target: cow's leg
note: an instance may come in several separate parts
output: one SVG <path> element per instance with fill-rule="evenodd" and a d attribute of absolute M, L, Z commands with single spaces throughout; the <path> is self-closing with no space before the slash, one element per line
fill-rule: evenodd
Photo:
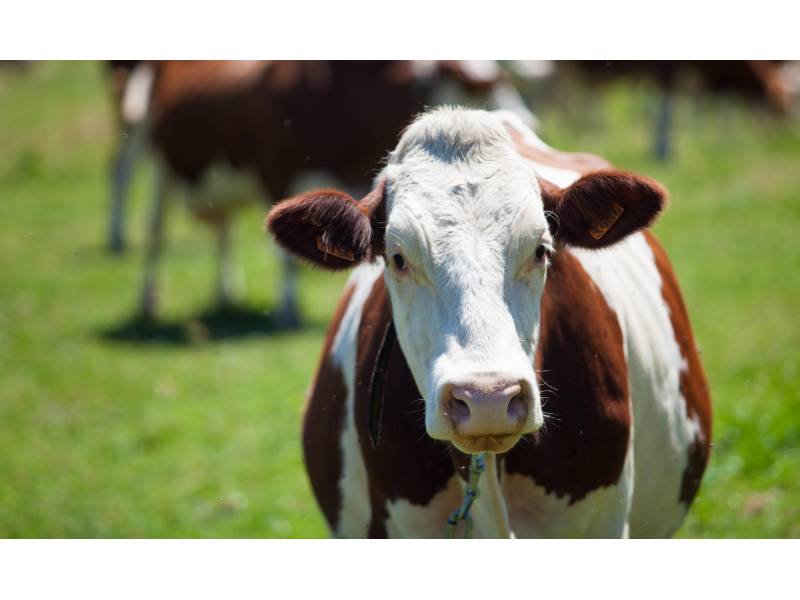
<path fill-rule="evenodd" d="M 216 288 L 216 298 L 218 306 L 222 308 L 233 306 L 235 299 L 235 276 L 231 256 L 231 223 L 229 215 L 226 214 L 215 226 L 217 234 L 218 252 L 218 266 Z"/>
<path fill-rule="evenodd" d="M 669 156 L 671 151 L 671 132 L 673 105 L 673 101 L 671 91 L 665 87 L 662 91 L 659 106 L 659 110 L 656 123 L 655 140 L 655 153 L 657 158 L 662 161 L 666 160 Z"/>
<path fill-rule="evenodd" d="M 125 219 L 127 202 L 134 164 L 141 151 L 146 123 L 137 123 L 129 126 L 121 135 L 121 140 L 117 150 L 111 170 L 111 192 L 109 216 L 109 251 L 116 254 L 121 254 L 125 249 Z"/>
<path fill-rule="evenodd" d="M 124 252 L 125 248 L 124 227 L 126 202 L 133 162 L 133 154 L 131 150 L 131 142 L 129 138 L 123 138 L 115 156 L 111 171 L 112 186 L 109 216 L 109 228 L 108 249 L 111 253 L 120 254 Z"/>
<path fill-rule="evenodd" d="M 281 286 L 279 306 L 276 312 L 275 321 L 278 326 L 282 328 L 291 329 L 299 327 L 300 323 L 297 290 L 297 279 L 298 267 L 297 260 L 284 251 L 280 249 L 281 255 L 282 269 Z"/>
<path fill-rule="evenodd" d="M 146 234 L 146 248 L 143 283 L 141 291 L 140 304 L 140 315 L 144 318 L 152 318 L 155 314 L 157 299 L 157 268 L 163 246 L 164 228 L 168 200 L 167 195 L 167 176 L 162 165 L 156 165 L 154 176 L 154 190 L 153 201 Z"/>
<path fill-rule="evenodd" d="M 134 165 L 145 145 L 150 123 L 147 113 L 147 106 L 152 79 L 146 76 L 150 74 L 151 68 L 142 66 L 135 71 L 129 83 L 123 104 L 130 104 L 129 95 L 137 92 L 140 100 L 137 106 L 141 106 L 138 111 L 131 114 L 123 114 L 119 115 L 120 129 L 120 140 L 111 170 L 111 189 L 109 231 L 109 251 L 119 254 L 125 250 L 125 214 Z M 146 81 L 142 81 L 144 73 Z"/>

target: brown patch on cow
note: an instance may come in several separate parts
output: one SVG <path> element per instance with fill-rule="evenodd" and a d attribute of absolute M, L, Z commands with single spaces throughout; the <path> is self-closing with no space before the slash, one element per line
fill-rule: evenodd
<path fill-rule="evenodd" d="M 593 172 L 583 176 L 565 189 L 546 184 L 540 185 L 544 209 L 557 215 L 558 227 L 557 242 L 585 248 L 598 248 L 612 245 L 636 231 L 651 225 L 667 202 L 667 193 L 663 186 L 651 178 L 628 172 L 608 170 Z"/>
<path fill-rule="evenodd" d="M 589 153 L 577 153 L 565 152 L 550 148 L 542 148 L 528 144 L 519 130 L 507 123 L 506 128 L 512 139 L 519 154 L 525 158 L 541 165 L 571 171 L 582 174 L 593 171 L 611 169 L 613 165 L 602 157 Z"/>
<path fill-rule="evenodd" d="M 687 311 L 672 267 L 662 246 L 650 232 L 645 232 L 645 237 L 654 254 L 656 266 L 662 279 L 661 294 L 667 306 L 675 337 L 682 356 L 687 362 L 687 369 L 680 372 L 680 390 L 686 402 L 686 417 L 699 420 L 702 439 L 696 438 L 690 446 L 688 452 L 688 461 L 679 495 L 679 500 L 689 506 L 696 494 L 710 454 L 710 445 L 712 430 L 712 407 L 706 375 L 697 350 Z"/>
<path fill-rule="evenodd" d="M 404 499 L 418 506 L 426 506 L 436 494 L 445 489 L 455 470 L 445 445 L 435 441 L 427 435 L 424 424 L 424 404 L 398 342 L 391 347 L 384 377 L 380 443 L 374 448 L 370 441 L 368 415 L 371 376 L 384 333 L 391 318 L 390 300 L 383 277 L 378 277 L 364 305 L 358 335 L 355 411 L 357 432 L 368 475 L 373 516 L 369 532 L 370 537 L 385 535 L 385 520 L 388 516 L 386 502 Z"/>
<path fill-rule="evenodd" d="M 404 63 L 395 61 L 191 61 L 160 63 L 154 85 L 152 142 L 175 176 L 190 184 L 200 183 L 211 164 L 220 163 L 255 174 L 265 191 L 265 200 L 273 201 L 286 196 L 293 181 L 305 170 L 327 171 L 347 187 L 367 188 L 378 169 L 387 150 L 394 147 L 402 130 L 431 100 L 432 86 L 419 85 L 411 79 L 397 80 L 396 71 Z"/>
<path fill-rule="evenodd" d="M 343 373 L 339 365 L 334 364 L 330 353 L 332 344 L 353 294 L 354 288 L 351 284 L 344 292 L 327 332 L 321 361 L 313 382 L 309 399 L 304 414 L 302 436 L 305 464 L 315 497 L 332 531 L 336 531 L 341 505 L 339 484 L 342 474 L 342 459 L 340 439 L 344 423 L 347 389 Z"/>
<path fill-rule="evenodd" d="M 154 104 L 161 112 L 198 95 L 210 96 L 228 93 L 254 85 L 270 65 L 270 61 L 243 60 L 239 61 L 206 61 L 179 60 L 158 62 L 156 74 L 158 83 L 155 89 Z"/>
<path fill-rule="evenodd" d="M 567 252 L 557 252 L 553 259 L 542 300 L 540 337 L 536 352 L 536 366 L 545 385 L 540 385 L 546 414 L 544 429 L 520 443 L 506 455 L 505 471 L 529 476 L 549 493 L 569 497 L 570 504 L 576 502 L 598 488 L 615 485 L 619 480 L 628 451 L 631 422 L 627 369 L 622 333 L 616 316 L 576 258 Z"/>
<path fill-rule="evenodd" d="M 687 507 L 691 504 L 699 489 L 707 461 L 709 452 L 709 444 L 698 436 L 694 438 L 688 449 L 688 454 L 687 465 L 683 472 L 679 497 L 679 501 L 685 503 Z"/>

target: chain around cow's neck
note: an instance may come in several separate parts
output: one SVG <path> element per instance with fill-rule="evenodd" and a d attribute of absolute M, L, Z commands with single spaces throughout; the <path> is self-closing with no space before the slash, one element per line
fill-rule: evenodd
<path fill-rule="evenodd" d="M 472 454 L 469 470 L 469 476 L 461 506 L 452 513 L 448 519 L 445 528 L 445 537 L 454 539 L 457 523 L 463 520 L 465 525 L 464 538 L 471 538 L 473 531 L 473 519 L 470 513 L 474 502 L 481 492 L 478 486 L 480 477 L 484 470 L 488 471 L 487 478 L 487 507 L 495 521 L 497 537 L 502 538 L 507 538 L 511 537 L 506 506 L 503 498 L 497 471 L 497 462 L 495 453 Z"/>
<path fill-rule="evenodd" d="M 498 475 L 497 460 L 497 455 L 493 453 L 486 453 L 486 460 L 487 470 L 486 477 L 487 481 L 486 490 L 487 504 L 491 513 L 494 518 L 496 527 L 496 533 L 498 538 L 508 538 L 512 537 L 510 527 L 508 512 L 504 497 L 500 485 L 500 479 Z"/>

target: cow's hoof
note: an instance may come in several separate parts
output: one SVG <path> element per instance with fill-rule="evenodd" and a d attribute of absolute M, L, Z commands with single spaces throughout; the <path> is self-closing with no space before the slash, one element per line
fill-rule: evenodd
<path fill-rule="evenodd" d="M 222 297 L 218 297 L 215 302 L 213 306 L 213 312 L 217 314 L 223 314 L 235 312 L 238 308 L 238 304 L 233 300 L 229 297 L 226 296 Z"/>

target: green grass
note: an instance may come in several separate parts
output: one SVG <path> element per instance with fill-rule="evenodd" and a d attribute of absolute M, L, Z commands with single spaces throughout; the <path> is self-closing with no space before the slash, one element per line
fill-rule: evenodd
<path fill-rule="evenodd" d="M 241 323 L 227 324 L 204 318 L 212 296 L 213 238 L 178 205 L 170 214 L 169 248 L 163 263 L 162 335 L 139 340 L 121 335 L 135 305 L 141 267 L 141 236 L 148 197 L 149 168 L 138 171 L 129 226 L 133 248 L 123 260 L 105 255 L 106 169 L 112 142 L 111 112 L 102 66 L 89 63 L 38 63 L 27 73 L 0 72 L 0 537 L 313 537 L 327 534 L 305 477 L 299 443 L 300 414 L 327 322 L 344 279 L 304 269 L 301 280 L 302 301 L 309 326 L 297 333 L 270 333 L 268 310 L 275 305 L 278 262 L 262 231 L 262 210 L 245 210 L 237 222 L 236 256 L 248 283 Z M 620 166 L 645 172 L 664 182 L 672 193 L 672 205 L 656 228 L 678 272 L 710 380 L 715 408 L 714 453 L 700 493 L 680 535 L 688 537 L 800 537 L 800 318 L 800 242 L 800 123 L 771 120 L 730 102 L 700 104 L 688 98 L 678 99 L 674 160 L 661 165 L 650 156 L 653 93 L 619 85 L 585 102 L 551 103 L 540 108 L 544 138 L 560 148 L 599 152 Z"/>

